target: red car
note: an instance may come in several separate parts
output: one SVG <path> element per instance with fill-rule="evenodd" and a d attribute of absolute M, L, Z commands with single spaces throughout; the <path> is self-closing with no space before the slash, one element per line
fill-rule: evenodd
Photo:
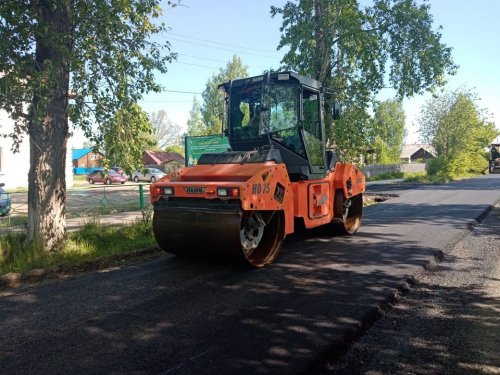
<path fill-rule="evenodd" d="M 116 172 L 120 174 L 123 174 L 124 172 L 122 168 L 120 167 L 112 167 L 114 166 L 110 167 L 110 169 L 115 171 Z"/>
<path fill-rule="evenodd" d="M 101 182 L 109 185 L 113 183 L 119 183 L 124 184 L 128 179 L 127 175 L 122 175 L 118 173 L 113 170 L 106 172 L 102 170 L 95 170 L 86 176 L 86 180 L 91 184 L 93 184 L 96 182 Z"/>

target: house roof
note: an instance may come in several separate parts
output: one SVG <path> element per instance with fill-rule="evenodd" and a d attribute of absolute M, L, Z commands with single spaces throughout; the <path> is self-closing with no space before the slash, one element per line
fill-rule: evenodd
<path fill-rule="evenodd" d="M 72 151 L 72 158 L 73 160 L 77 160 L 84 156 L 93 151 L 93 149 L 91 148 L 84 148 L 80 149 L 76 149 Z M 105 155 L 99 152 L 99 154 L 103 155 L 103 156 Z"/>
<path fill-rule="evenodd" d="M 178 161 L 184 163 L 185 161 L 184 157 L 178 153 L 174 152 L 151 151 L 143 151 L 143 161 L 146 165 L 149 164 L 163 164 L 172 161 Z"/>
<path fill-rule="evenodd" d="M 426 151 L 434 156 L 436 156 L 436 152 L 432 145 L 430 144 L 407 144 L 403 146 L 402 152 L 400 158 L 403 159 L 410 159 L 412 155 L 422 149 Z"/>

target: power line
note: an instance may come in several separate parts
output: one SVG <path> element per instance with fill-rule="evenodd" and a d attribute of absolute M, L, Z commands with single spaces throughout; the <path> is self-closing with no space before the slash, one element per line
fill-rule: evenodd
<path fill-rule="evenodd" d="M 241 49 L 245 49 L 250 50 L 263 52 L 268 53 L 278 53 L 278 51 L 274 51 L 258 49 L 247 47 L 235 45 L 219 42 L 202 39 L 187 36 L 170 32 L 166 32 L 169 34 L 186 38 L 205 42 L 217 44 L 227 46 L 233 47 Z"/>
<path fill-rule="evenodd" d="M 139 100 L 139 102 L 148 103 L 191 103 L 194 101 L 175 101 L 161 100 L 157 101 L 143 100 Z"/>
<path fill-rule="evenodd" d="M 225 61 L 213 59 L 202 57 L 184 54 L 179 53 L 176 55 L 182 56 L 194 58 L 204 60 L 217 62 L 226 64 L 228 62 L 226 61 Z M 270 67 L 268 66 L 262 66 L 252 65 L 252 67 L 258 68 L 267 69 Z M 179 61 L 175 61 L 173 62 L 177 62 L 181 63 Z"/>
<path fill-rule="evenodd" d="M 193 94 L 200 95 L 203 93 L 193 92 L 180 91 L 174 90 L 163 90 L 161 91 L 168 92 L 180 93 L 187 94 Z"/>
<path fill-rule="evenodd" d="M 168 37 L 161 35 L 157 35 L 166 39 L 178 41 L 184 43 L 196 45 L 205 47 L 215 49 L 227 51 L 235 53 L 250 55 L 259 57 L 264 58 L 275 59 L 279 59 L 279 57 L 273 56 L 266 56 L 259 54 L 252 53 L 239 51 L 236 51 L 232 49 L 222 48 L 199 43 L 191 42 L 179 39 L 171 38 L 166 38 Z"/>
<path fill-rule="evenodd" d="M 220 69 L 218 68 L 207 66 L 197 64 L 187 63 L 183 62 L 175 61 L 175 63 L 186 65 L 201 67 L 216 70 Z"/>

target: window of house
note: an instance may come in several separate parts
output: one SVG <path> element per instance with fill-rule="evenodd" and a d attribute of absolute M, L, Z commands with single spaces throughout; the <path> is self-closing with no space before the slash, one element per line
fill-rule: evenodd
<path fill-rule="evenodd" d="M 90 159 L 90 160 L 94 160 L 92 161 L 96 160 L 96 155 L 95 154 L 91 154 Z"/>

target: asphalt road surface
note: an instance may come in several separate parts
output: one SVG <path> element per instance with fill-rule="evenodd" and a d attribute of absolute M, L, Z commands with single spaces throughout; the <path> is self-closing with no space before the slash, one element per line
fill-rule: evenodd
<path fill-rule="evenodd" d="M 490 175 L 440 186 L 370 187 L 371 191 L 386 192 L 400 196 L 365 209 L 362 227 L 354 237 L 332 237 L 319 229 L 289 236 L 277 261 L 265 269 L 249 270 L 222 263 L 188 260 L 168 255 L 157 260 L 130 267 L 91 274 L 63 281 L 16 289 L 0 294 L 0 373 L 5 374 L 59 374 L 64 373 L 129 374 L 290 374 L 318 372 L 324 364 L 343 353 L 348 343 L 361 336 L 399 291 L 403 290 L 428 262 L 450 249 L 469 232 L 467 228 L 500 198 L 500 175 Z"/>

